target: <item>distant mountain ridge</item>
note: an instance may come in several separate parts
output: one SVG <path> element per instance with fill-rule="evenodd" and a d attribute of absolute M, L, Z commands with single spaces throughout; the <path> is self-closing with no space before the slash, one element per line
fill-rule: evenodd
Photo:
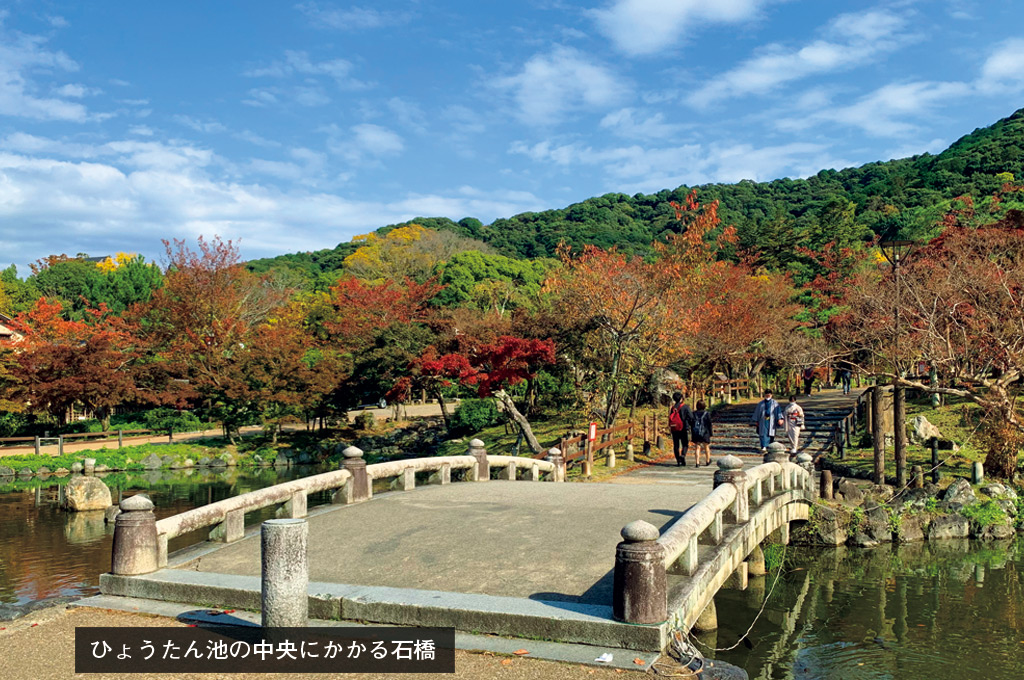
<path fill-rule="evenodd" d="M 841 233 L 850 238 L 860 238 L 872 232 L 920 238 L 930 232 L 953 198 L 966 194 L 979 198 L 995 193 L 1011 176 L 1018 182 L 1024 181 L 1024 108 L 1010 116 L 962 137 L 941 153 L 866 164 L 838 171 L 826 169 L 807 179 L 780 179 L 767 182 L 744 180 L 734 184 L 706 184 L 695 187 L 701 203 L 719 200 L 722 222 L 737 226 L 741 246 L 766 252 L 767 266 L 783 264 L 794 243 L 808 239 L 820 241 Z M 485 225 L 471 217 L 456 222 L 446 217 L 418 218 L 402 224 L 417 223 L 435 229 L 445 229 L 486 242 L 505 255 L 521 258 L 552 257 L 563 240 L 575 248 L 588 244 L 640 253 L 648 253 L 651 242 L 678 228 L 670 201 L 682 201 L 693 187 L 684 186 L 651 194 L 610 193 L 559 209 L 523 213 Z M 312 274 L 340 270 L 342 260 L 356 248 L 355 244 L 341 243 L 336 248 L 252 261 L 249 266 L 257 271 L 281 268 L 298 268 Z M 390 225 L 377 230 L 382 234 L 400 225 Z"/>

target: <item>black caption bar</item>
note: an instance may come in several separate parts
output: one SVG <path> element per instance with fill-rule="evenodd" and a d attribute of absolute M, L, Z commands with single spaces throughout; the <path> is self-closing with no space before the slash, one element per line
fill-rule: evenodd
<path fill-rule="evenodd" d="M 341 627 L 291 628 L 263 628 L 252 626 L 210 626 L 206 627 L 77 627 L 75 641 L 75 673 L 86 673 L 449 673 L 454 673 L 454 628 Z"/>

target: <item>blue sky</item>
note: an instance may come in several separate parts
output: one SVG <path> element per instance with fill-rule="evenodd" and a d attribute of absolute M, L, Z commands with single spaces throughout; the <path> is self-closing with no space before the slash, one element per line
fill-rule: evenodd
<path fill-rule="evenodd" d="M 941 150 L 956 138 L 1024 107 L 1024 4 L 1015 0 L 930 0 L 883 2 L 800 0 L 538 0 L 518 2 L 269 2 L 50 2 L 5 2 L 0 33 L 0 265 L 25 264 L 52 253 L 104 255 L 124 250 L 160 260 L 162 238 L 239 238 L 244 258 L 331 247 L 355 235 L 416 216 L 477 217 L 486 222 L 523 211 L 559 207 L 605 192 L 651 192 L 684 184 L 807 176 L 820 170 Z"/>

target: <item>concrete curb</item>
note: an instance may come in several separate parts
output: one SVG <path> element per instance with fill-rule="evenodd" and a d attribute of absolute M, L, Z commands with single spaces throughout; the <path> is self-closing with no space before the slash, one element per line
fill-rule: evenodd
<path fill-rule="evenodd" d="M 652 652 L 660 651 L 666 642 L 666 624 L 649 626 L 628 624 L 613 620 L 611 606 L 487 595 L 398 588 L 310 582 L 307 592 L 311 619 L 362 621 L 396 625 L 453 627 L 460 631 L 549 640 L 561 643 L 576 643 Z M 105 595 L 178 602 L 194 602 L 206 607 L 260 610 L 261 582 L 259 577 L 170 569 L 139 576 L 101 575 L 100 590 Z"/>

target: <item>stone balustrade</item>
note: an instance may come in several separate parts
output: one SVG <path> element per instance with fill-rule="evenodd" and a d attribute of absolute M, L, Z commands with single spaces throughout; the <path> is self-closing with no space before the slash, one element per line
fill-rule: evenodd
<path fill-rule="evenodd" d="M 307 516 L 307 496 L 312 493 L 335 490 L 331 501 L 336 504 L 347 504 L 367 501 L 373 496 L 373 481 L 393 479 L 391 488 L 408 491 L 416 488 L 416 474 L 429 474 L 429 484 L 447 484 L 451 482 L 453 471 L 465 470 L 467 479 L 474 481 L 490 480 L 492 469 L 497 469 L 499 478 L 509 479 L 565 481 L 564 461 L 558 449 L 551 449 L 547 460 L 508 456 L 489 456 L 481 440 L 472 440 L 468 455 L 397 460 L 367 465 L 363 459 L 363 452 L 355 447 L 349 447 L 343 452 L 344 460 L 340 469 L 271 486 L 196 508 L 155 522 L 156 540 L 156 556 L 140 560 L 126 552 L 139 550 L 132 541 L 117 541 L 115 532 L 114 574 L 136 575 L 168 566 L 168 541 L 187 533 L 211 526 L 210 540 L 229 543 L 239 540 L 245 535 L 245 514 L 277 505 L 283 506 L 281 516 L 294 519 Z M 137 565 L 147 565 L 144 572 L 134 568 L 118 571 L 118 565 Z M 151 512 L 146 519 L 149 523 L 154 521 Z M 126 521 L 133 516 L 129 511 Z"/>
<path fill-rule="evenodd" d="M 791 462 L 767 462 L 744 471 L 742 461 L 733 455 L 719 458 L 714 490 L 661 533 L 646 524 L 638 530 L 635 522 L 623 529 L 623 541 L 617 548 L 614 580 L 613 609 L 615 618 L 630 623 L 652 625 L 670 620 L 687 630 L 717 590 L 769 533 L 777 531 L 788 540 L 788 522 L 797 519 L 807 519 L 807 508 L 813 496 L 813 476 L 805 467 Z M 667 574 L 688 579 L 675 593 L 674 599 L 664 584 Z M 643 568 L 639 568 L 638 555 L 644 556 Z M 700 545 L 710 546 L 702 551 Z"/>

